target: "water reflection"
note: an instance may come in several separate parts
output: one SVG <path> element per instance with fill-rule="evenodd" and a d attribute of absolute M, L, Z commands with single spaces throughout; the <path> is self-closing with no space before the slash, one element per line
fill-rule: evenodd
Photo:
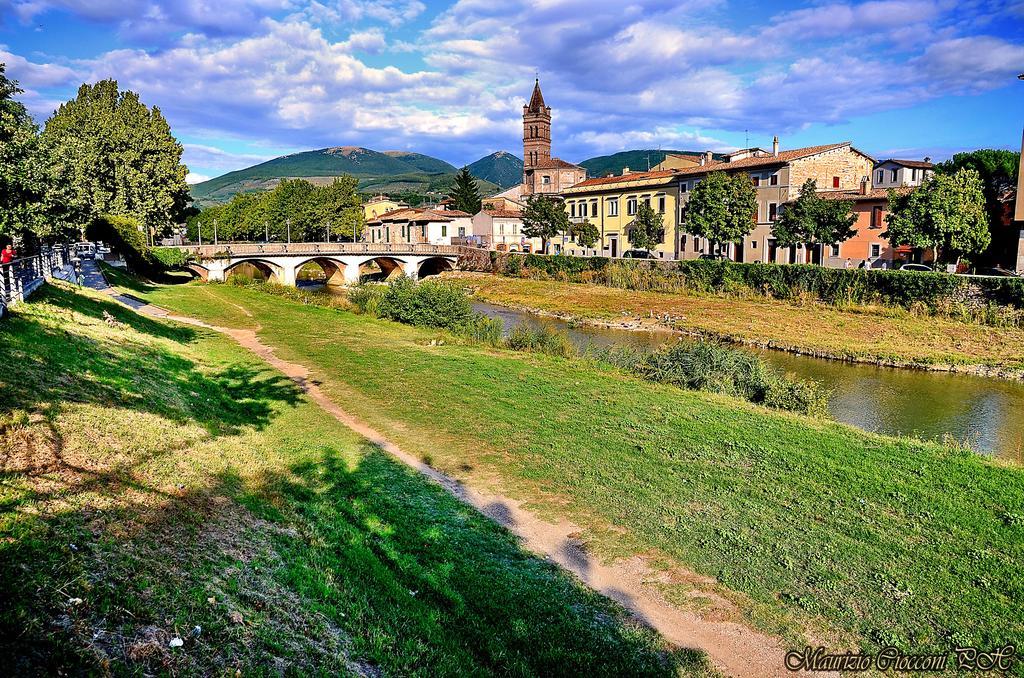
<path fill-rule="evenodd" d="M 975 376 L 878 367 L 794 355 L 776 351 L 758 350 L 758 355 L 781 369 L 803 378 L 819 381 L 830 391 L 829 410 L 836 420 L 878 433 L 913 435 L 929 439 L 941 439 L 947 435 L 971 445 L 973 449 L 1021 463 L 1024 459 L 1024 384 Z M 653 349 L 668 341 L 677 341 L 679 336 L 668 332 L 640 332 L 571 325 L 565 322 L 480 302 L 473 302 L 476 310 L 501 320 L 507 330 L 516 324 L 547 325 L 567 332 L 576 345 L 627 345 Z"/>

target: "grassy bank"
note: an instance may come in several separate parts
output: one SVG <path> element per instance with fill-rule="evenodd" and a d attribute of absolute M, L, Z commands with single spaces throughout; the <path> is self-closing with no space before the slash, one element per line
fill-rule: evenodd
<path fill-rule="evenodd" d="M 802 305 L 762 298 L 715 297 L 678 293 L 638 292 L 595 285 L 522 279 L 480 274 L 460 274 L 481 300 L 587 320 L 616 323 L 631 321 L 651 324 L 659 322 L 683 331 L 735 341 L 848 359 L 922 365 L 980 365 L 1024 371 L 1024 330 L 970 324 L 929 316 L 917 316 L 905 310 L 877 307 L 844 308 L 812 303 Z"/>
<path fill-rule="evenodd" d="M 307 400 L 291 382 L 217 334 L 148 319 L 100 297 L 50 285 L 0 323 L 0 591 L 0 650 L 7 674 L 231 674 L 424 675 L 593 673 L 607 675 L 704 670 L 701 658 L 685 652 L 667 653 L 657 636 L 629 621 L 617 606 L 585 589 L 553 566 L 521 552 L 510 535 L 361 439 Z M 248 316 L 218 289 L 190 286 L 167 293 L 211 318 L 247 321 Z M 131 282 L 138 295 L 148 288 Z"/>
<path fill-rule="evenodd" d="M 260 336 L 284 358 L 308 365 L 334 399 L 434 465 L 473 484 L 497 487 L 551 518 L 566 517 L 587 528 L 581 536 L 600 558 L 642 554 L 648 562 L 667 567 L 680 564 L 717 580 L 674 578 L 663 583 L 667 595 L 683 605 L 713 607 L 716 594 L 735 602 L 753 624 L 796 640 L 801 630 L 871 648 L 891 643 L 917 651 L 967 643 L 985 646 L 1024 641 L 1024 625 L 1019 614 L 1024 588 L 1019 572 L 1024 562 L 1024 478 L 1020 469 L 1003 467 L 961 450 L 862 433 L 845 426 L 766 410 L 734 399 L 649 383 L 575 360 L 433 341 L 446 333 L 408 327 L 332 309 L 306 306 L 251 290 L 225 285 L 152 288 L 142 293 L 157 303 L 219 322 L 260 328 Z M 222 314 L 223 308 L 243 308 L 251 314 Z"/>

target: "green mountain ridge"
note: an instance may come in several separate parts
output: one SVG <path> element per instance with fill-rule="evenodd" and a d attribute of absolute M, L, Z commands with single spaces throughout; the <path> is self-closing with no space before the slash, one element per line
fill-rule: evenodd
<path fill-rule="evenodd" d="M 655 149 L 643 149 L 622 151 L 614 154 L 594 157 L 577 163 L 588 170 L 588 176 L 592 178 L 605 176 L 609 174 L 621 174 L 622 170 L 627 167 L 634 171 L 646 171 L 663 161 L 667 155 L 671 154 L 699 156 L 704 152 L 700 151 Z M 716 159 L 725 159 L 723 154 L 715 154 Z"/>
<path fill-rule="evenodd" d="M 506 151 L 497 151 L 468 165 L 469 172 L 475 177 L 495 184 L 502 189 L 506 189 L 521 183 L 523 175 L 523 161 L 516 156 Z"/>

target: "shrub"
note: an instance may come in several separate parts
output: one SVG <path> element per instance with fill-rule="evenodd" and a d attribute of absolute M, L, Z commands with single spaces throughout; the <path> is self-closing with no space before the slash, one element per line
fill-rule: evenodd
<path fill-rule="evenodd" d="M 505 341 L 505 347 L 514 350 L 527 351 L 562 357 L 570 357 L 576 355 L 576 349 L 567 335 L 548 326 L 531 326 L 523 324 L 517 324 L 510 332 Z"/>
<path fill-rule="evenodd" d="M 164 270 L 181 269 L 191 261 L 192 255 L 180 249 L 171 247 L 169 248 L 153 248 L 149 250 L 150 258 Z"/>
<path fill-rule="evenodd" d="M 408 278 L 401 277 L 386 286 L 377 303 L 376 316 L 416 326 L 439 328 L 453 330 L 468 325 L 473 318 L 474 312 L 465 293 L 460 287 L 449 282 L 428 281 L 417 283 Z"/>

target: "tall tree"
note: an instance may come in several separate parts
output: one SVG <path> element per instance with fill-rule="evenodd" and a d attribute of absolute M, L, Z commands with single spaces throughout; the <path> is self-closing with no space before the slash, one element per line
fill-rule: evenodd
<path fill-rule="evenodd" d="M 741 173 L 731 176 L 723 172 L 711 172 L 692 189 L 685 211 L 684 226 L 687 233 L 706 238 L 715 246 L 730 242 L 739 242 L 752 231 L 757 206 L 756 193 L 748 175 Z"/>
<path fill-rule="evenodd" d="M 834 244 L 847 240 L 857 233 L 853 226 L 856 221 L 856 216 L 852 211 L 852 201 L 838 200 L 823 197 L 817 192 L 815 179 L 807 179 L 801 188 L 798 198 L 792 203 L 785 206 L 773 228 L 773 234 L 778 244 L 784 247 L 802 244 L 812 247 L 818 244 Z"/>
<path fill-rule="evenodd" d="M 981 177 L 976 170 L 963 168 L 952 174 L 936 174 L 916 189 L 905 193 L 889 190 L 888 230 L 882 235 L 895 244 L 933 250 L 935 262 L 957 263 L 962 256 L 979 253 L 989 245 L 991 239 Z"/>
<path fill-rule="evenodd" d="M 481 199 L 476 182 L 470 173 L 468 167 L 464 167 L 456 174 L 450 194 L 450 196 L 454 201 L 455 208 L 473 215 L 477 214 L 481 208 Z"/>
<path fill-rule="evenodd" d="M 584 248 L 593 248 L 600 238 L 600 234 L 598 228 L 588 220 L 571 225 L 570 230 L 570 237 L 579 245 Z"/>
<path fill-rule="evenodd" d="M 627 234 L 630 244 L 635 248 L 650 251 L 663 241 L 664 235 L 663 219 L 661 214 L 656 213 L 648 203 L 642 201 L 638 206 L 634 220 L 627 227 Z"/>
<path fill-rule="evenodd" d="M 569 225 L 568 216 L 561 201 L 539 194 L 534 194 L 527 199 L 526 207 L 523 212 L 523 234 L 530 238 L 540 238 L 542 242 L 542 253 L 548 253 L 548 242 L 559 234 L 569 232 Z"/>
<path fill-rule="evenodd" d="M 134 92 L 119 92 L 116 80 L 105 80 L 92 85 L 82 84 L 75 99 L 63 104 L 46 123 L 42 137 L 55 151 L 70 161 L 73 172 L 73 188 L 80 201 L 87 204 L 93 215 L 108 213 L 136 218 L 149 232 L 160 233 L 182 216 L 189 199 L 185 177 L 188 169 L 181 163 L 182 147 L 172 135 L 168 124 L 158 108 L 148 109 Z"/>

